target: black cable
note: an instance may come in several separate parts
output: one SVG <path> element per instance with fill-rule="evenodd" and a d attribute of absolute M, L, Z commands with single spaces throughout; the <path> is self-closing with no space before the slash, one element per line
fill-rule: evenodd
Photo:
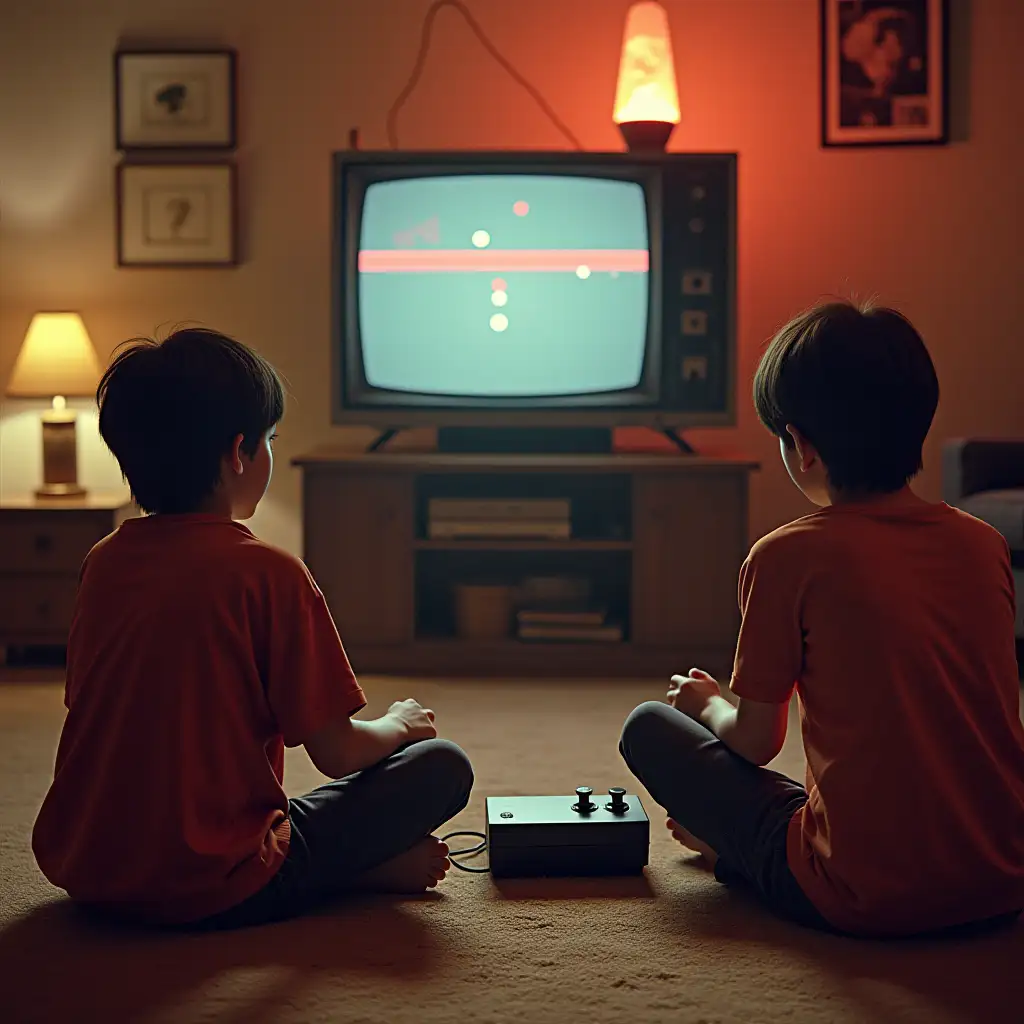
<path fill-rule="evenodd" d="M 398 149 L 397 126 L 398 114 L 417 86 L 424 69 L 429 50 L 433 25 L 440 11 L 446 7 L 452 7 L 461 14 L 471 30 L 485 49 L 498 63 L 534 100 L 555 126 L 576 149 L 583 150 L 584 146 L 560 118 L 538 90 L 516 70 L 489 39 L 462 0 L 435 0 L 424 17 L 419 49 L 413 70 L 405 86 L 387 114 L 387 133 L 389 145 L 394 149 Z"/>
<path fill-rule="evenodd" d="M 457 837 L 472 837 L 482 840 L 477 845 L 465 849 L 449 851 L 448 858 L 453 866 L 463 871 L 474 873 L 489 873 L 489 867 L 473 867 L 461 863 L 455 858 L 477 856 L 486 849 L 487 843 L 486 836 L 482 833 L 471 831 L 455 831 L 441 837 L 441 841 L 447 843 L 449 839 Z"/>

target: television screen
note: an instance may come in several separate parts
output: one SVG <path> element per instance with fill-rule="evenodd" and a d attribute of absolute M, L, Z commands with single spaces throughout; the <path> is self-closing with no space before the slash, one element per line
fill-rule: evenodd
<path fill-rule="evenodd" d="M 366 385 L 386 391 L 474 399 L 587 395 L 632 390 L 641 384 L 648 338 L 649 268 L 648 212 L 644 187 L 636 181 L 568 175 L 477 173 L 378 181 L 367 185 L 362 207 L 358 249 L 358 320 Z"/>
<path fill-rule="evenodd" d="M 332 421 L 397 428 L 422 425 L 450 428 L 608 428 L 612 425 L 708 425 L 734 422 L 736 158 L 730 154 L 543 152 L 405 152 L 352 150 L 333 154 Z"/>

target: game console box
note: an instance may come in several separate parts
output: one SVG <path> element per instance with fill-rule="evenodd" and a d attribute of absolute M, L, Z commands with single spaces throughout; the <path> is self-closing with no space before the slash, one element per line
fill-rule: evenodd
<path fill-rule="evenodd" d="M 594 796 L 590 787 L 579 787 L 575 796 L 542 796 L 488 797 L 486 801 L 488 854 L 491 874 L 497 878 L 551 876 L 607 876 L 640 874 L 648 862 L 650 833 L 649 820 L 639 798 L 618 787 L 610 789 L 606 797 Z"/>

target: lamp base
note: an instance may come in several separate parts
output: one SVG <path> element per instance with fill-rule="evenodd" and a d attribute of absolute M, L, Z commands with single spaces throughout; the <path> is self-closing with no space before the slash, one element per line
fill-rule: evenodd
<path fill-rule="evenodd" d="M 76 483 L 71 484 L 44 484 L 34 491 L 35 498 L 42 499 L 81 498 L 88 493 L 86 489 Z"/>
<path fill-rule="evenodd" d="M 620 132 L 630 152 L 664 152 L 667 144 L 676 126 L 672 122 L 652 121 L 634 121 L 617 124 Z"/>
<path fill-rule="evenodd" d="M 86 494 L 86 489 L 77 482 L 76 413 L 66 410 L 49 410 L 42 414 L 43 483 L 35 492 L 36 498 L 53 499 L 80 498 Z"/>

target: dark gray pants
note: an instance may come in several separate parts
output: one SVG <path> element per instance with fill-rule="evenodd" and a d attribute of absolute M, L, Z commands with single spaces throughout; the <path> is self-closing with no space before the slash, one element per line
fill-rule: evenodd
<path fill-rule="evenodd" d="M 786 853 L 786 837 L 790 818 L 807 802 L 805 787 L 779 773 L 754 765 L 735 754 L 702 725 L 663 702 L 647 702 L 633 711 L 624 725 L 619 749 L 631 771 L 674 820 L 718 853 L 715 875 L 721 883 L 746 885 L 777 914 L 810 927 L 832 930 L 807 898 L 789 869 Z"/>
<path fill-rule="evenodd" d="M 199 928 L 232 928 L 262 924 L 294 917 L 352 891 L 356 877 L 408 850 L 467 806 L 474 776 L 467 756 L 455 743 L 436 739 L 411 744 L 382 762 L 354 775 L 327 783 L 304 796 L 288 800 L 292 840 L 284 865 L 264 888 L 239 905 L 200 923 Z"/>
<path fill-rule="evenodd" d="M 789 869 L 786 852 L 787 831 L 792 816 L 808 801 L 805 788 L 781 773 L 753 765 L 732 752 L 706 728 L 663 702 L 647 702 L 634 710 L 624 725 L 619 749 L 630 769 L 674 820 L 717 852 L 716 878 L 723 883 L 745 886 L 778 915 L 809 927 L 837 933 L 810 902 Z M 986 919 L 904 936 L 908 938 L 965 937 L 1013 925 L 1022 913 L 1018 910 Z"/>

